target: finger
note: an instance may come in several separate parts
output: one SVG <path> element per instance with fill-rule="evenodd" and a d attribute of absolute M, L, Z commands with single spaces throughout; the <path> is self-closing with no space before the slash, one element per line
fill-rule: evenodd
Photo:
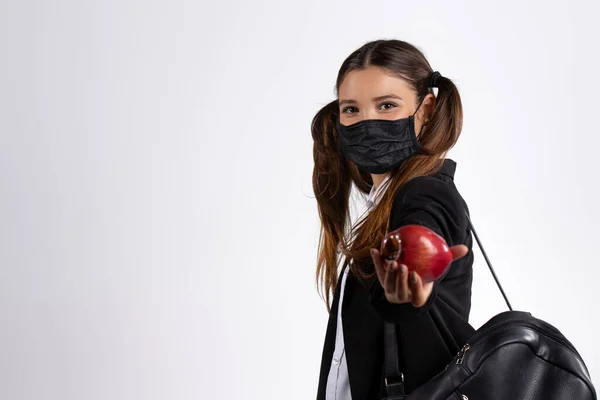
<path fill-rule="evenodd" d="M 384 288 L 386 293 L 391 294 L 395 294 L 396 290 L 396 281 L 398 273 L 398 266 L 396 261 L 388 262 L 388 268 L 386 277 L 384 283 Z"/>
<path fill-rule="evenodd" d="M 450 248 L 453 257 L 453 261 L 454 261 L 463 257 L 468 254 L 468 250 L 469 251 L 467 246 L 460 244 L 462 245 L 457 245 Z"/>
<path fill-rule="evenodd" d="M 374 248 L 371 248 L 370 253 L 375 266 L 378 267 L 382 267 L 383 265 L 381 256 L 380 251 Z"/>
<path fill-rule="evenodd" d="M 407 266 L 403 264 L 399 266 L 396 282 L 396 286 L 395 290 L 399 302 L 404 303 L 409 301 L 411 297 L 411 293 L 409 289 L 408 282 L 408 271 Z"/>
<path fill-rule="evenodd" d="M 387 272 L 383 264 L 379 251 L 376 249 L 371 249 L 371 254 L 376 270 L 379 280 L 380 284 L 384 287 L 384 283 L 387 273 Z"/>
<path fill-rule="evenodd" d="M 424 289 L 422 281 L 420 277 L 416 272 L 411 272 L 409 280 L 409 285 L 411 292 L 411 298 L 413 306 L 418 307 L 422 307 L 427 302 L 428 294 Z"/>
<path fill-rule="evenodd" d="M 423 306 L 428 302 L 433 290 L 434 283 L 432 280 L 431 282 L 425 283 L 422 284 L 424 299 L 423 301 L 421 298 L 422 303 L 420 303 L 422 307 Z"/>

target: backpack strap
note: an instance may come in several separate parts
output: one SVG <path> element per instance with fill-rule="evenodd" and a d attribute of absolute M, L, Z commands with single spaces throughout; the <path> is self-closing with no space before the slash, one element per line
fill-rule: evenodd
<path fill-rule="evenodd" d="M 384 322 L 384 377 L 386 390 L 388 396 L 399 395 L 404 395 L 404 375 L 400 370 L 398 352 L 395 324 Z"/>
<path fill-rule="evenodd" d="M 491 273 L 505 301 L 509 310 L 514 311 L 497 277 L 489 259 L 474 228 L 470 219 L 468 212 L 465 209 L 465 214 L 469 223 L 469 226 L 484 257 Z"/>

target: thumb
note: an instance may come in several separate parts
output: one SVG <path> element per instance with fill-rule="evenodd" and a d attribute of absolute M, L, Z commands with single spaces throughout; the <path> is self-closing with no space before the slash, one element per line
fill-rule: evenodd
<path fill-rule="evenodd" d="M 463 257 L 468 254 L 468 250 L 469 251 L 467 246 L 460 244 L 462 245 L 457 245 L 452 247 L 451 246 L 449 250 L 451 251 L 453 257 L 453 261 L 454 261 Z"/>

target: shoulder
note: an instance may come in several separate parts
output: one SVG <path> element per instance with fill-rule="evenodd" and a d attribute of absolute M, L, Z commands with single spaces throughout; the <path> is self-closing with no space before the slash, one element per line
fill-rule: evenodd
<path fill-rule="evenodd" d="M 398 211 L 405 207 L 410 206 L 433 204 L 446 208 L 450 211 L 462 211 L 465 206 L 464 202 L 454 183 L 453 179 L 439 174 L 431 176 L 424 176 L 415 178 L 406 183 L 404 186 L 397 190 L 394 196 L 392 209 Z"/>
<path fill-rule="evenodd" d="M 417 177 L 409 181 L 394 194 L 390 217 L 390 230 L 409 224 L 420 224 L 428 227 L 445 237 L 450 242 L 455 242 L 463 239 L 468 229 L 468 221 L 466 216 L 467 208 L 466 204 L 454 183 L 453 176 L 447 174 L 442 171 L 430 176 Z"/>

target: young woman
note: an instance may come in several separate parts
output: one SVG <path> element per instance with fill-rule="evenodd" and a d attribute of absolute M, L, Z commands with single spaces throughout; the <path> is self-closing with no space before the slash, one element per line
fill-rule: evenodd
<path fill-rule="evenodd" d="M 313 119 L 314 158 L 313 185 L 322 224 L 317 269 L 317 278 L 330 314 L 323 351 L 317 399 L 380 399 L 385 396 L 383 345 L 383 321 L 395 324 L 397 345 L 406 393 L 410 392 L 443 370 L 475 330 L 468 322 L 471 303 L 472 266 L 472 241 L 466 215 L 466 205 L 453 182 L 456 163 L 444 156 L 456 143 L 462 129 L 462 108 L 459 93 L 451 80 L 433 71 L 423 54 L 414 46 L 398 40 L 379 40 L 365 44 L 346 59 L 340 68 L 336 84 L 338 98 L 321 109 Z M 385 261 L 377 249 L 386 233 L 408 224 L 421 224 L 443 236 L 451 248 L 454 259 L 447 273 L 438 281 L 424 284 L 419 276 L 407 271 L 407 266 Z M 349 198 L 353 182 L 358 190 L 368 195 L 368 212 L 349 228 Z"/>

